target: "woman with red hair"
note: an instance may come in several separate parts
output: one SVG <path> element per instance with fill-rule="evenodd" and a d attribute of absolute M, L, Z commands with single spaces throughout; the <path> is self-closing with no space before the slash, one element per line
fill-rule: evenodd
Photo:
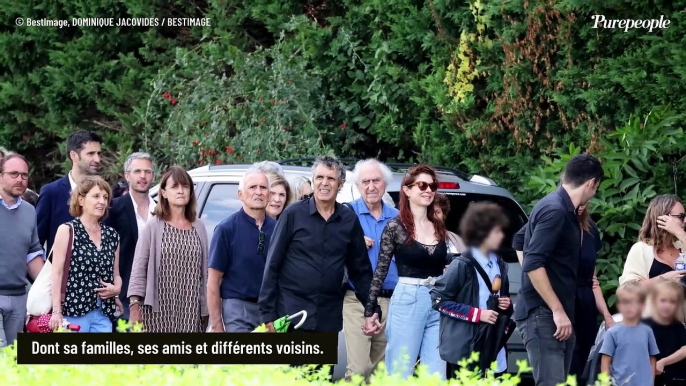
<path fill-rule="evenodd" d="M 428 367 L 429 372 L 438 374 L 445 380 L 446 363 L 439 357 L 439 313 L 432 309 L 431 296 L 429 291 L 436 278 L 441 275 L 447 262 L 446 229 L 444 223 L 436 216 L 434 197 L 439 184 L 435 172 L 431 167 L 420 165 L 409 170 L 402 182 L 399 206 L 400 214 L 386 225 L 381 237 L 379 258 L 370 289 L 369 300 L 365 310 L 365 316 L 369 317 L 374 314 L 377 302 L 377 296 L 387 275 L 392 258 L 395 257 L 399 280 L 390 301 L 386 325 L 387 344 L 385 354 L 385 363 L 389 373 L 399 373 L 405 379 L 413 375 L 416 359 L 421 356 L 421 363 Z"/>

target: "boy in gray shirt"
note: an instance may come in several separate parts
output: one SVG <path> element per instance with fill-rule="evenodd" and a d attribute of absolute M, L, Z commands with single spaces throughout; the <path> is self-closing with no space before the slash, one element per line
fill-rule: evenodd
<path fill-rule="evenodd" d="M 606 334 L 600 351 L 602 355 L 601 364 L 601 372 L 608 373 L 617 385 L 626 386 L 650 386 L 654 384 L 656 360 L 656 356 L 659 352 L 652 329 L 640 322 L 646 296 L 645 292 L 637 282 L 628 282 L 619 287 L 616 293 L 618 308 L 623 317 L 622 322 L 609 329 Z"/>

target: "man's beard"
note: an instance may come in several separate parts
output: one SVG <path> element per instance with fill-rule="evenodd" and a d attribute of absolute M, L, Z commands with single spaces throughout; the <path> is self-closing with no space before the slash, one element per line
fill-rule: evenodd
<path fill-rule="evenodd" d="M 138 193 L 145 194 L 149 193 L 149 192 L 151 188 L 152 184 L 149 184 L 147 189 L 142 190 L 140 189 L 135 188 L 134 185 L 129 184 L 129 189 Z"/>
<path fill-rule="evenodd" d="M 2 187 L 2 192 L 6 195 L 14 199 L 17 199 L 21 197 L 26 190 L 27 189 L 22 189 L 25 191 L 18 195 L 17 195 L 12 192 L 11 189 L 9 191 L 3 188 Z"/>
<path fill-rule="evenodd" d="M 81 162 L 81 160 L 79 160 L 79 167 L 84 175 L 92 175 L 90 176 L 98 175 L 99 173 L 100 168 L 97 169 L 99 170 L 92 171 L 90 167 L 90 163 L 86 163 L 84 166 Z"/>

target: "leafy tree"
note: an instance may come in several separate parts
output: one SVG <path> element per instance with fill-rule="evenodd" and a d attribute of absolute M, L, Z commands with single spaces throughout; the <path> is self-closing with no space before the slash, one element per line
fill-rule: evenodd
<path fill-rule="evenodd" d="M 614 304 L 614 291 L 617 287 L 627 253 L 636 240 L 650 200 L 657 195 L 681 191 L 686 185 L 678 176 L 685 171 L 682 162 L 685 153 L 682 145 L 686 139 L 681 123 L 685 117 L 667 108 L 660 108 L 653 111 L 645 117 L 632 116 L 624 126 L 617 128 L 615 132 L 601 139 L 601 149 L 594 154 L 602 160 L 605 177 L 588 209 L 597 223 L 604 242 L 604 246 L 597 263 L 598 277 L 604 291 L 609 294 L 610 305 Z M 554 158 L 544 157 L 545 166 L 541 166 L 532 176 L 528 187 L 539 197 L 556 189 L 561 174 L 567 161 L 582 150 L 577 146 L 571 143 L 568 148 L 558 149 Z"/>

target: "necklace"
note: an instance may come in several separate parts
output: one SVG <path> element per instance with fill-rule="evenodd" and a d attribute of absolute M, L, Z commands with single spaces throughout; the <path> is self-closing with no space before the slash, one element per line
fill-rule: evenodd
<path fill-rule="evenodd" d="M 90 229 L 84 225 L 84 230 L 85 228 L 87 232 L 96 234 L 100 232 L 101 231 L 101 227 L 99 225 L 94 229 Z"/>

